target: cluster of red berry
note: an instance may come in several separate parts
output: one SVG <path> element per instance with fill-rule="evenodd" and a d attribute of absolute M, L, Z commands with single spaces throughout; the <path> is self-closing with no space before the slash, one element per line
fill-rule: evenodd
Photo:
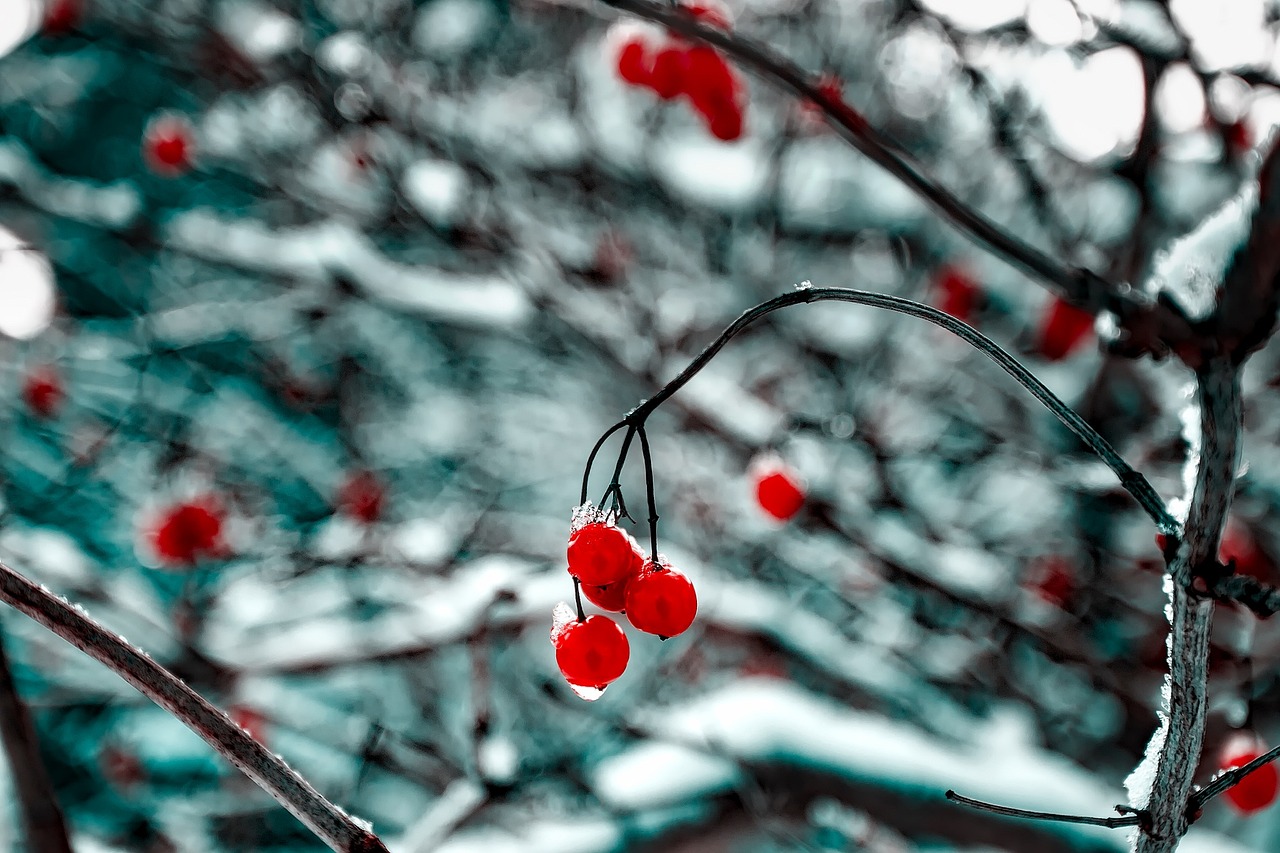
<path fill-rule="evenodd" d="M 698 607 L 694 587 L 686 576 L 672 567 L 664 558 L 647 556 L 637 541 L 614 523 L 613 517 L 591 512 L 585 514 L 584 523 L 576 524 L 568 542 L 568 570 L 587 599 L 603 610 L 624 613 L 636 629 L 665 639 L 683 633 L 692 623 Z M 612 618 L 602 615 L 583 616 L 562 605 L 557 611 L 551 635 L 558 665 L 567 682 L 586 698 L 592 698 L 623 674 L 629 661 L 630 649 L 625 633 Z"/>
<path fill-rule="evenodd" d="M 656 33 L 643 28 L 625 28 L 615 40 L 618 45 L 615 59 L 618 76 L 629 84 L 650 89 L 665 101 L 686 95 L 695 110 L 703 119 L 712 135 L 723 141 L 732 141 L 742 137 L 745 108 L 745 94 L 742 81 L 721 54 L 708 45 L 696 44 L 669 33 Z M 727 31 L 731 29 L 731 22 L 726 9 L 713 0 L 695 0 L 682 4 L 685 10 L 702 23 Z"/>

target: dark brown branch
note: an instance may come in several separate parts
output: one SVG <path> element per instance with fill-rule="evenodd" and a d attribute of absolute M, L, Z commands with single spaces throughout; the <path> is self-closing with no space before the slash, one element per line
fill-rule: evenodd
<path fill-rule="evenodd" d="M 17 692 L 2 635 L 0 635 L 0 733 L 15 788 L 26 849 L 37 850 L 43 853 L 73 853 L 65 822 L 55 791 L 40 754 L 37 734 L 27 706 Z"/>
<path fill-rule="evenodd" d="M 970 807 L 1006 816 L 1055 822 L 1089 825 L 1113 828 L 1137 826 L 1143 823 L 1143 812 L 1130 809 L 1124 806 L 1116 806 L 1116 810 L 1123 815 L 1115 817 L 1094 817 L 1027 810 L 993 804 L 961 795 L 952 790 L 947 790 L 945 794 L 948 800 Z"/>

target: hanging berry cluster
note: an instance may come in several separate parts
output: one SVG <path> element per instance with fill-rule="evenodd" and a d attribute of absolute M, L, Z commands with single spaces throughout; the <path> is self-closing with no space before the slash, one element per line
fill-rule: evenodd
<path fill-rule="evenodd" d="M 551 639 L 560 671 L 577 694 L 588 700 L 597 699 L 605 687 L 623 674 L 630 658 L 629 641 L 620 626 L 609 616 L 584 614 L 579 594 L 603 610 L 624 613 L 634 628 L 666 639 L 684 632 L 692 623 L 697 611 L 696 593 L 690 580 L 660 555 L 646 555 L 639 543 L 616 524 L 616 515 L 584 504 L 575 514 L 567 549 L 568 571 L 574 577 L 577 613 L 564 602 L 555 609 Z"/>
<path fill-rule="evenodd" d="M 745 113 L 745 90 L 741 79 L 720 53 L 708 45 L 694 44 L 672 33 L 654 32 L 639 28 L 626 31 L 617 41 L 616 67 L 619 78 L 632 85 L 650 89 L 665 101 L 686 95 L 694 109 L 703 119 L 710 133 L 722 141 L 734 141 L 742 136 Z M 687 12 L 702 23 L 726 31 L 732 29 L 727 9 L 713 2 L 695 0 L 681 5 Z"/>

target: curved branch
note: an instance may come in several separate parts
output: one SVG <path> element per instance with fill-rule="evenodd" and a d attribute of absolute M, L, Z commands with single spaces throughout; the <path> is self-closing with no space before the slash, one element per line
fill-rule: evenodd
<path fill-rule="evenodd" d="M 1146 299 L 1141 291 L 1106 280 L 1091 270 L 1068 266 L 1008 232 L 958 198 L 928 174 L 924 167 L 873 127 L 837 95 L 822 90 L 815 79 L 796 64 L 768 46 L 734 33 L 727 33 L 700 22 L 681 7 L 648 0 L 600 0 L 607 5 L 664 26 L 685 36 L 714 46 L 777 85 L 818 106 L 834 129 L 856 149 L 901 181 L 973 241 L 1001 259 L 1043 283 L 1075 305 L 1094 313 L 1104 309 L 1113 312 L 1129 338 L 1124 343 L 1125 352 L 1161 354 L 1195 340 L 1194 329 L 1170 305 Z"/>
<path fill-rule="evenodd" d="M 178 719 L 298 818 L 310 830 L 336 853 L 387 853 L 387 849 L 371 830 L 363 826 L 329 801 L 281 759 L 253 739 L 222 712 L 154 660 L 59 597 L 0 562 L 0 599 L 100 662 Z"/>
<path fill-rule="evenodd" d="M 1148 480 L 1126 462 L 1112 446 L 1077 413 L 1062 401 L 1015 358 L 996 343 L 967 324 L 933 307 L 901 297 L 846 288 L 808 288 L 779 296 L 758 305 L 743 313 L 693 359 L 690 364 L 653 396 L 644 402 L 606 434 L 610 434 L 624 425 L 643 425 L 648 416 L 702 370 L 729 341 L 746 328 L 774 311 L 794 305 L 822 301 L 839 301 L 876 307 L 920 318 L 953 333 L 991 359 L 1056 416 L 1067 428 L 1084 442 L 1118 477 L 1123 488 L 1130 493 L 1152 519 L 1161 532 L 1173 537 L 1181 536 L 1178 523 Z"/>

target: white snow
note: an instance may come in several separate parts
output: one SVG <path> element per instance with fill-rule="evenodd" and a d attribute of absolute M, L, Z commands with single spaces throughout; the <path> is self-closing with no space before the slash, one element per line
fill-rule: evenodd
<path fill-rule="evenodd" d="M 312 226 L 272 230 L 255 221 L 221 219 L 209 211 L 196 209 L 175 217 L 169 225 L 169 238 L 182 249 L 213 259 L 261 272 L 322 280 L 337 272 L 349 276 L 374 299 L 445 322 L 480 326 L 511 327 L 521 325 L 532 311 L 527 299 L 516 285 L 497 275 L 456 273 L 397 263 L 382 255 L 365 235 L 346 223 L 334 220 Z"/>
<path fill-rule="evenodd" d="M 414 207 L 428 222 L 437 227 L 447 227 L 459 221 L 470 189 L 466 171 L 457 164 L 442 160 L 420 160 L 410 165 L 405 171 L 402 182 L 406 197 Z"/>
<path fill-rule="evenodd" d="M 1147 289 L 1153 293 L 1162 289 L 1169 293 L 1193 319 L 1203 319 L 1215 306 L 1218 288 L 1235 253 L 1248 237 L 1252 217 L 1258 206 L 1257 182 L 1250 180 L 1245 182 L 1242 190 L 1190 233 L 1178 239 L 1156 256 Z"/>
<path fill-rule="evenodd" d="M 732 762 L 700 750 L 669 742 L 649 741 L 638 745 L 601 762 L 592 773 L 592 784 L 595 791 L 608 806 L 624 811 L 660 808 L 719 793 L 730 789 L 740 782 L 738 771 Z"/>
<path fill-rule="evenodd" d="M 652 153 L 654 176 L 676 193 L 698 204 L 726 211 L 750 209 L 759 202 L 767 180 L 766 153 L 760 144 L 745 138 L 732 144 L 722 143 L 700 129 L 657 141 Z"/>

